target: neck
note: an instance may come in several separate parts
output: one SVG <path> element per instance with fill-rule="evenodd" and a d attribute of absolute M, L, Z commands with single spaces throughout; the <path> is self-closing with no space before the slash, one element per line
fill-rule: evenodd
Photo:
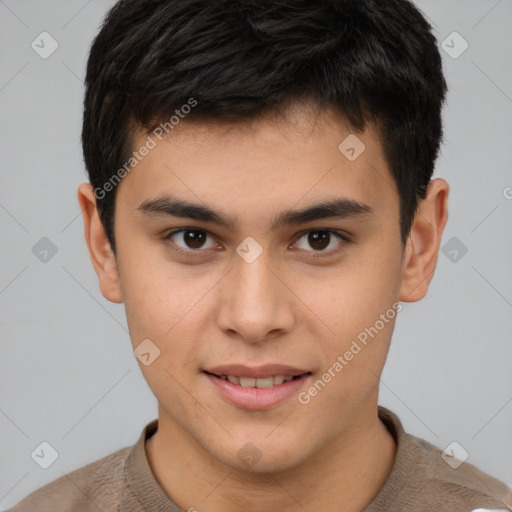
<path fill-rule="evenodd" d="M 309 459 L 300 465 L 279 472 L 262 474 L 240 471 L 219 462 L 190 444 L 190 440 L 179 427 L 169 422 L 160 424 L 161 412 L 159 410 L 159 426 L 157 431 L 145 444 L 150 466 L 161 487 L 176 504 L 185 510 L 206 509 L 210 512 L 234 512 L 242 509 L 248 512 L 255 512 L 264 509 L 270 512 L 321 511 L 337 511 L 342 500 L 344 512 L 360 512 L 372 501 L 384 484 L 390 474 L 396 454 L 396 443 L 377 415 L 376 395 L 371 403 L 361 409 L 348 429 L 317 453 L 313 459 Z"/>

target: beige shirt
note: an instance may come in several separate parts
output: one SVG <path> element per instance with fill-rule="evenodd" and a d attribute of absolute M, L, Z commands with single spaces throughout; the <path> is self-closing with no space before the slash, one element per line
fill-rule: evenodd
<path fill-rule="evenodd" d="M 465 461 L 454 470 L 441 456 L 442 451 L 438 447 L 405 432 L 399 418 L 387 408 L 379 406 L 379 417 L 396 440 L 397 450 L 392 470 L 386 482 L 370 504 L 361 512 L 457 512 L 512 511 L 512 492 L 505 484 Z M 157 429 L 159 419 L 154 419 L 144 427 L 138 440 L 133 446 L 124 448 L 58 478 L 31 493 L 7 512 L 183 512 L 165 493 L 158 483 L 150 468 L 145 449 L 145 442 Z"/>

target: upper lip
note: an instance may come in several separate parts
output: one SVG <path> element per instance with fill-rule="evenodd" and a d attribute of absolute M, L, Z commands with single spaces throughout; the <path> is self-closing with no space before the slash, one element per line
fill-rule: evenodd
<path fill-rule="evenodd" d="M 229 365 L 222 365 L 206 369 L 205 371 L 220 376 L 220 375 L 257 378 L 262 378 L 274 376 L 295 376 L 310 372 L 307 370 L 279 364 L 271 364 L 255 367 L 251 367 L 240 364 L 233 364 Z"/>

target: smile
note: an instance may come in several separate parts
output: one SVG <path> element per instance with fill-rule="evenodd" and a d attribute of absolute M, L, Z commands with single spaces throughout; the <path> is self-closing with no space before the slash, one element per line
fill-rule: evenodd
<path fill-rule="evenodd" d="M 219 375 L 211 374 L 220 379 L 242 387 L 249 388 L 257 388 L 261 389 L 266 388 L 270 388 L 300 377 L 300 375 L 294 376 L 285 376 L 279 375 L 260 378 L 244 377 L 229 375 Z"/>
<path fill-rule="evenodd" d="M 270 409 L 277 406 L 298 393 L 311 377 L 312 373 L 287 367 L 270 365 L 264 368 L 250 369 L 241 366 L 221 367 L 215 369 L 215 373 L 211 371 L 202 371 L 220 397 L 230 404 L 242 409 L 255 410 L 261 410 Z M 235 375 L 238 373 L 245 373 L 245 375 Z"/>

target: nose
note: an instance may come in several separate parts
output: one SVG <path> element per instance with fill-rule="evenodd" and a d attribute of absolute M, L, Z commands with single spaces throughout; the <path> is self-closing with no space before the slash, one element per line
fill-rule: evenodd
<path fill-rule="evenodd" d="M 287 286 L 285 277 L 278 267 L 270 261 L 269 252 L 265 250 L 255 260 L 249 263 L 237 255 L 234 259 L 232 269 L 226 277 L 220 290 L 221 295 L 217 321 L 220 329 L 231 337 L 237 336 L 244 341 L 251 343 L 260 343 L 274 339 L 285 333 L 290 332 L 296 319 L 293 304 L 294 296 Z"/>

